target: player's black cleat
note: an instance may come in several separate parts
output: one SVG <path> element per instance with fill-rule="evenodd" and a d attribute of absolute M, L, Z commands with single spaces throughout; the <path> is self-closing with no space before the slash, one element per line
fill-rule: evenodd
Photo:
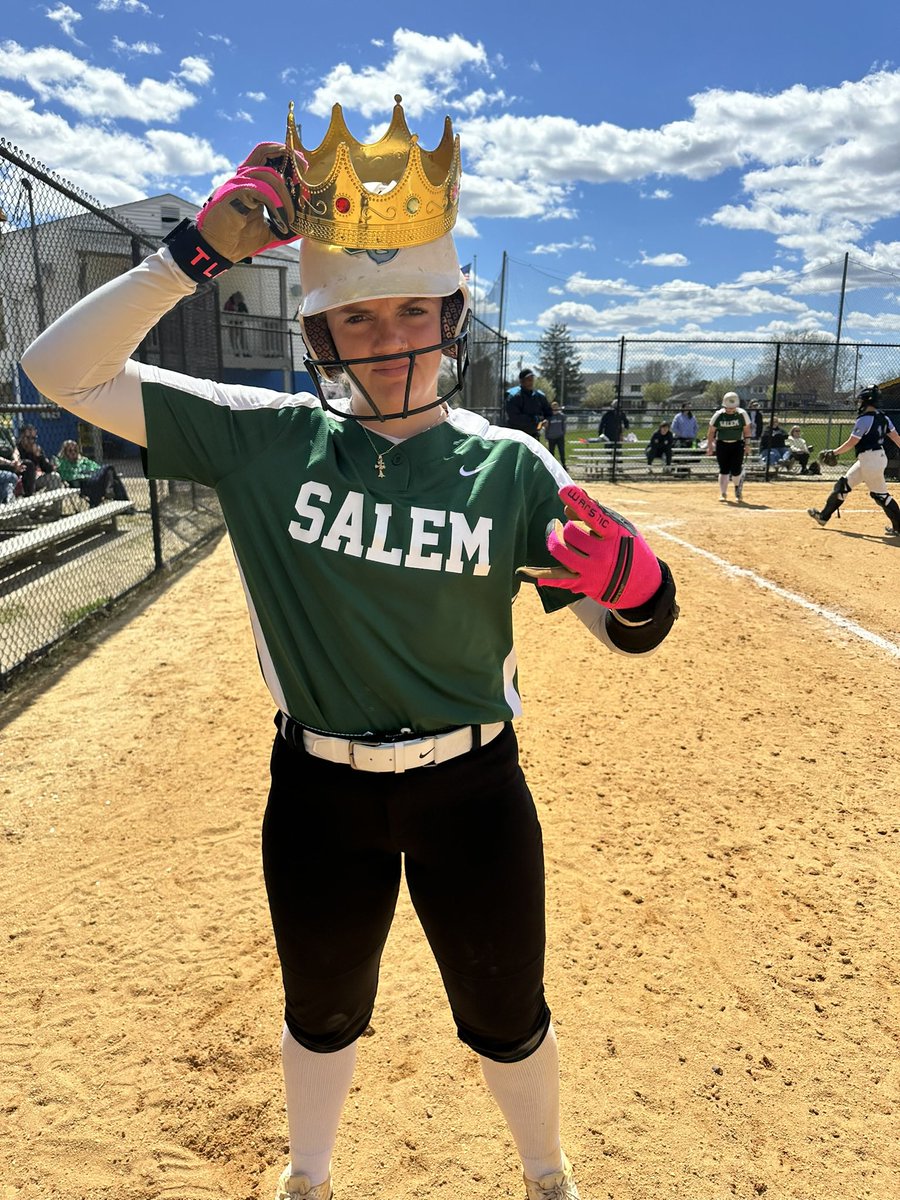
<path fill-rule="evenodd" d="M 827 519 L 823 517 L 822 513 L 818 510 L 812 508 L 807 510 L 809 516 L 815 520 L 819 525 L 824 527 L 827 523 Z"/>
<path fill-rule="evenodd" d="M 887 526 L 889 527 L 885 527 L 885 534 L 889 536 L 900 537 L 900 529 L 893 528 L 892 526 Z"/>

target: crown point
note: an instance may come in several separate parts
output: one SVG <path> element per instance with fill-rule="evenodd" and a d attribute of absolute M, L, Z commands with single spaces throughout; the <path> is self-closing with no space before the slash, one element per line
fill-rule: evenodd
<path fill-rule="evenodd" d="M 398 104 L 398 105 L 402 103 L 402 96 L 399 94 L 395 94 L 394 99 L 396 104 Z"/>

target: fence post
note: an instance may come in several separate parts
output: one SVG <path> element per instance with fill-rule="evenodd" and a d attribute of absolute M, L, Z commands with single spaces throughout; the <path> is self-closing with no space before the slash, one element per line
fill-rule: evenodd
<path fill-rule="evenodd" d="M 621 405 L 625 355 L 625 335 L 620 338 L 619 347 L 619 357 L 617 373 L 616 394 L 616 410 L 619 421 L 619 431 L 621 435 Z M 620 442 L 613 442 L 613 452 L 611 470 L 611 482 L 615 483 L 617 479 L 617 472 Z"/>
<path fill-rule="evenodd" d="M 773 378 L 773 380 L 769 427 L 771 440 L 771 430 L 777 402 L 777 390 L 780 365 L 780 358 L 781 342 L 776 342 Z M 768 482 L 770 477 L 770 464 L 768 450 L 766 456 L 765 480 Z"/>
<path fill-rule="evenodd" d="M 148 479 L 148 485 L 154 565 L 154 570 L 158 572 L 163 568 L 163 561 L 161 537 L 161 522 L 156 479 Z M 137 236 L 131 236 L 131 254 L 133 267 L 139 265 L 143 258 L 141 243 Z M 134 353 L 141 363 L 147 361 L 143 339 Z"/>

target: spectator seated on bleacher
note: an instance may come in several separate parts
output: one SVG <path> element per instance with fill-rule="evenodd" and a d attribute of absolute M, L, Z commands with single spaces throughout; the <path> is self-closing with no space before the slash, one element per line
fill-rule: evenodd
<path fill-rule="evenodd" d="M 42 448 L 38 443 L 36 426 L 31 425 L 22 425 L 16 449 L 24 469 L 21 476 L 21 495 L 30 496 L 38 491 L 64 487 L 63 482 L 56 470 L 54 462 L 46 456 Z"/>
<path fill-rule="evenodd" d="M 657 430 L 652 434 L 646 449 L 647 466 L 651 466 L 656 459 L 663 459 L 667 468 L 671 468 L 672 463 L 673 443 L 674 439 L 668 422 L 662 422 Z"/>
<path fill-rule="evenodd" d="M 8 503 L 14 498 L 17 486 L 24 471 L 24 467 L 19 459 L 15 450 L 5 445 L 0 445 L 0 504 Z"/>
<path fill-rule="evenodd" d="M 791 453 L 787 445 L 787 435 L 775 417 L 770 428 L 764 430 L 760 438 L 760 453 L 759 457 L 762 464 L 777 467 L 790 458 Z"/>
<path fill-rule="evenodd" d="M 128 494 L 115 468 L 111 465 L 102 465 L 82 454 L 75 440 L 67 440 L 61 445 L 57 469 L 64 484 L 79 490 L 81 495 L 88 500 L 90 508 L 96 507 L 103 502 L 111 492 L 115 500 L 129 500 Z"/>

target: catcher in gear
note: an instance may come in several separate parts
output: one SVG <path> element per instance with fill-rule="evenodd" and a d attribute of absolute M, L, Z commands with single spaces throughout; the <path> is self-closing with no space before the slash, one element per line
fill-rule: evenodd
<path fill-rule="evenodd" d="M 351 139 L 338 106 L 320 150 L 304 154 L 290 120 L 285 146 L 264 143 L 157 254 L 87 297 L 45 331 L 24 355 L 25 368 L 40 390 L 83 418 L 144 446 L 151 477 L 192 479 L 217 489 L 250 608 L 258 658 L 276 710 L 269 796 L 263 826 L 264 873 L 285 993 L 282 1051 L 291 1157 L 278 1185 L 279 1200 L 331 1200 L 331 1154 L 353 1073 L 357 1042 L 369 1023 L 402 873 L 441 972 L 459 1038 L 473 1051 L 518 1148 L 528 1200 L 577 1200 L 579 1190 L 560 1143 L 557 1043 L 543 984 L 545 937 L 543 856 L 538 816 L 519 763 L 513 720 L 521 713 L 511 615 L 525 565 L 548 615 L 566 608 L 615 656 L 647 654 L 665 639 L 677 614 L 673 577 L 632 524 L 583 493 L 537 440 L 446 402 L 464 382 L 469 295 L 450 232 L 458 196 L 459 151 L 448 131 L 437 150 L 427 153 L 409 133 L 398 99 L 388 133 L 371 147 Z M 300 235 L 301 329 L 320 396 L 197 379 L 128 358 L 162 314 L 237 259 Z M 386 1166 L 383 1196 L 397 1193 L 399 1165 Z M 438 384 L 444 359 L 454 368 L 450 385 Z"/>
<path fill-rule="evenodd" d="M 878 407 L 879 393 L 877 386 L 863 388 L 857 395 L 858 415 L 850 435 L 839 447 L 822 451 L 819 456 L 820 464 L 830 466 L 836 465 L 840 455 L 852 449 L 857 458 L 849 470 L 836 481 L 822 509 L 810 508 L 807 514 L 821 526 L 825 526 L 832 516 L 837 513 L 852 489 L 861 482 L 868 487 L 870 496 L 892 523 L 884 529 L 887 535 L 900 537 L 900 506 L 887 489 L 884 473 L 888 461 L 883 444 L 888 438 L 900 448 L 900 437 L 890 420 Z"/>

